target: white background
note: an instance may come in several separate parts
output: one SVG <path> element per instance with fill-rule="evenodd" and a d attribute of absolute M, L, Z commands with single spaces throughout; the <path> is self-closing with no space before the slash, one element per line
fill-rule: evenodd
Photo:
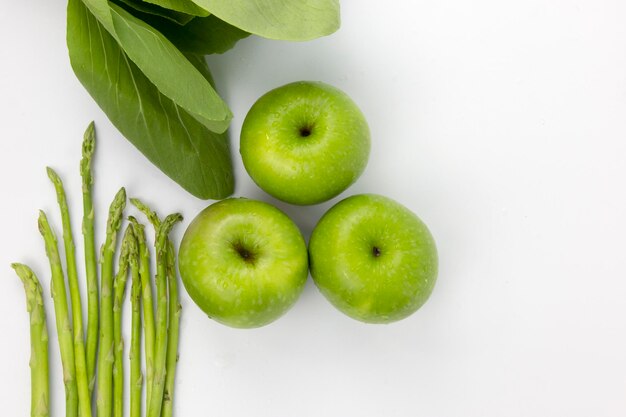
<path fill-rule="evenodd" d="M 331 37 L 300 44 L 248 38 L 227 54 L 209 58 L 219 88 L 233 109 L 232 145 L 237 181 L 236 194 L 275 202 L 254 185 L 244 171 L 237 150 L 241 122 L 255 99 L 271 88 L 299 79 L 322 80 L 342 88 L 359 104 L 369 120 L 373 139 L 371 158 L 364 175 L 342 197 L 359 192 L 379 192 L 396 199 L 415 211 L 430 227 L 439 245 L 440 277 L 430 301 L 412 317 L 388 326 L 363 325 L 336 312 L 309 282 L 300 301 L 284 318 L 266 328 L 244 331 L 227 328 L 207 319 L 184 293 L 181 350 L 175 403 L 178 416 L 268 417 L 347 416 L 596 416 L 626 416 L 626 17 L 626 2 L 619 0 L 481 0 L 397 1 L 343 0 L 341 30 Z M 36 226 L 37 208 L 47 209 L 56 228 L 61 228 L 54 194 L 43 167 L 57 168 L 68 188 L 76 238 L 80 240 L 81 205 L 78 166 L 83 129 L 94 118 L 99 136 L 96 162 L 98 237 L 102 242 L 105 210 L 118 187 L 125 185 L 130 195 L 142 197 L 162 213 L 181 211 L 186 217 L 185 226 L 206 203 L 190 196 L 159 172 L 116 131 L 72 74 L 65 44 L 65 5 L 63 1 L 9 1 L 0 8 L 0 120 L 0 232 L 0 402 L 4 416 L 25 416 L 29 413 L 28 322 L 21 285 L 8 266 L 13 260 L 31 263 L 49 295 L 49 270 Z M 53 408 L 56 417 L 64 414 L 61 373 L 52 304 L 48 302 Z M 281 204 L 307 236 L 322 213 L 341 197 L 318 207 L 299 208 Z M 177 227 L 175 237 L 180 239 L 185 225 Z"/>

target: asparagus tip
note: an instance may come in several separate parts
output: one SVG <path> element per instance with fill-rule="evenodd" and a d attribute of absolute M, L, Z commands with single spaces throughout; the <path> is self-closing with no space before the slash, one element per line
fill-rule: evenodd
<path fill-rule="evenodd" d="M 26 278 L 28 278 L 33 274 L 31 269 L 26 265 L 21 263 L 15 262 L 10 264 L 12 268 L 20 278 L 23 282 Z"/>
<path fill-rule="evenodd" d="M 91 157 L 94 153 L 95 149 L 95 131 L 93 122 L 91 122 L 84 134 L 84 138 L 82 146 L 82 157 L 86 159 Z"/>
<path fill-rule="evenodd" d="M 159 228 L 161 223 L 157 213 L 153 210 L 146 204 L 138 198 L 131 198 L 130 200 L 133 205 L 148 218 L 149 222 L 157 229 Z"/>
<path fill-rule="evenodd" d="M 126 205 L 126 191 L 123 186 L 116 194 L 113 201 L 110 206 L 109 211 L 109 215 L 107 223 L 107 233 L 111 234 L 113 231 L 118 229 L 121 223 L 122 219 L 122 213 Z"/>
<path fill-rule="evenodd" d="M 87 128 L 84 134 L 84 137 L 82 145 L 82 158 L 80 162 L 80 169 L 81 175 L 83 179 L 83 187 L 89 187 L 93 181 L 91 171 L 91 160 L 95 151 L 95 126 L 93 120 Z"/>
<path fill-rule="evenodd" d="M 39 209 L 38 224 L 39 229 L 40 233 L 44 233 L 44 229 L 45 230 L 48 223 L 47 217 L 45 213 L 42 209 Z"/>
<path fill-rule="evenodd" d="M 84 133 L 83 138 L 83 145 L 86 145 L 85 144 L 89 145 L 88 149 L 83 148 L 83 150 L 92 151 L 93 151 L 93 147 L 95 140 L 95 122 L 91 121 L 88 125 Z M 89 152 L 87 153 L 91 153 L 93 152 Z"/>
<path fill-rule="evenodd" d="M 59 176 L 54 169 L 48 166 L 47 165 L 46 170 L 47 174 L 50 180 L 54 183 L 60 182 L 61 181 Z"/>

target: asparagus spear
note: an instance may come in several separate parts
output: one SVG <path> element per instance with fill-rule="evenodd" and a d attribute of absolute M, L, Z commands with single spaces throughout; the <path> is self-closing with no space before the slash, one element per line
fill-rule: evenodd
<path fill-rule="evenodd" d="M 76 377 L 79 401 L 79 411 L 81 417 L 91 417 L 91 403 L 89 389 L 89 384 L 83 331 L 82 310 L 82 306 L 76 263 L 75 249 L 68 205 L 62 180 L 52 168 L 48 167 L 47 172 L 48 176 L 54 185 L 61 214 L 63 230 L 63 236 L 66 259 L 66 263 L 68 283 L 71 302 L 71 307 L 73 326 L 74 349 Z"/>
<path fill-rule="evenodd" d="M 163 399 L 163 404 L 161 413 L 163 417 L 171 417 L 173 412 L 173 404 L 174 386 L 176 371 L 176 367 L 178 360 L 178 341 L 180 330 L 180 316 L 181 310 L 180 301 L 178 295 L 178 285 L 176 271 L 176 254 L 173 243 L 168 239 L 167 244 L 168 248 L 167 261 L 167 278 L 169 298 L 168 305 L 169 321 L 167 343 L 166 378 Z M 157 232 L 161 226 L 161 221 L 156 213 L 140 200 L 136 198 L 130 198 L 131 203 L 143 213 L 144 213 Z"/>
<path fill-rule="evenodd" d="M 26 295 L 27 307 L 30 317 L 30 331 L 31 353 L 30 361 L 31 375 L 31 417 L 49 417 L 49 378 L 48 355 L 48 336 L 42 288 L 36 276 L 28 266 L 21 264 L 15 263 L 11 265 L 23 283 Z"/>
<path fill-rule="evenodd" d="M 76 377 L 74 351 L 72 329 L 69 317 L 65 284 L 64 275 L 59 256 L 56 237 L 51 229 L 44 211 L 40 211 L 38 224 L 40 232 L 44 239 L 46 251 L 50 264 L 52 279 L 52 295 L 54 303 L 56 322 L 60 350 L 63 369 L 66 398 L 66 417 L 76 417 L 78 414 L 78 397 Z"/>
<path fill-rule="evenodd" d="M 130 202 L 140 211 L 145 215 L 150 223 L 155 229 L 155 233 L 157 232 L 161 224 L 161 220 L 155 211 L 154 211 L 147 205 L 137 198 L 130 198 Z"/>
<path fill-rule="evenodd" d="M 146 399 L 146 403 L 150 404 L 151 395 L 154 377 L 155 331 L 154 306 L 152 292 L 152 286 L 150 274 L 150 259 L 149 250 L 146 244 L 145 239 L 144 227 L 141 224 L 141 238 L 138 234 L 141 258 L 140 271 L 142 278 L 144 309 L 145 328 L 146 372 L 147 379 L 146 384 L 147 390 Z M 161 224 L 161 221 L 157 214 L 139 199 L 135 198 L 130 198 L 131 203 L 145 215 L 154 228 L 156 234 Z"/>
<path fill-rule="evenodd" d="M 178 359 L 178 344 L 181 307 L 179 302 L 174 247 L 169 238 L 167 242 L 168 247 L 167 266 L 167 277 L 169 297 L 168 312 L 169 312 L 168 341 L 166 365 L 166 379 L 163 398 L 162 413 L 162 417 L 171 417 L 173 412 L 173 397 L 175 378 L 175 372 Z M 141 201 L 135 198 L 131 198 L 131 203 L 146 215 L 149 220 L 157 231 L 161 227 L 161 222 L 157 214 Z"/>
<path fill-rule="evenodd" d="M 125 189 L 121 188 L 116 195 L 110 207 L 107 223 L 105 243 L 102 250 L 101 289 L 100 326 L 98 360 L 98 372 L 97 376 L 98 386 L 96 409 L 98 417 L 112 417 L 112 373 L 114 358 L 113 319 L 113 302 L 112 298 L 113 274 L 113 260 L 116 248 L 117 234 L 121 224 L 123 211 L 126 203 L 126 196 Z"/>
<path fill-rule="evenodd" d="M 141 280 L 141 292 L 143 304 L 144 328 L 144 336 L 146 371 L 146 403 L 149 404 L 149 400 L 151 395 L 154 365 L 155 324 L 152 285 L 152 281 L 150 273 L 150 256 L 146 241 L 144 227 L 132 215 L 129 219 L 133 225 L 135 235 L 137 239 L 140 262 L 139 263 L 139 272 Z M 134 203 L 134 199 L 130 201 Z"/>
<path fill-rule="evenodd" d="M 152 281 L 150 275 L 150 253 L 146 241 L 144 226 L 140 224 L 133 216 L 129 219 L 134 222 L 140 230 L 136 233 L 139 244 L 139 251 L 141 259 L 140 270 L 143 293 L 144 331 L 146 339 L 145 343 L 146 359 L 146 404 L 150 405 L 150 401 L 152 394 L 152 389 L 154 378 L 154 351 L 155 335 L 154 312 L 154 304 L 152 294 Z M 131 198 L 130 202 L 145 215 L 154 228 L 155 236 L 161 225 L 161 220 L 157 214 L 149 207 L 137 198 Z M 156 240 L 154 244 L 156 247 Z"/>
<path fill-rule="evenodd" d="M 113 417 L 123 417 L 123 388 L 124 384 L 123 365 L 123 352 L 124 346 L 122 336 L 122 310 L 125 293 L 129 261 L 131 256 L 136 256 L 137 252 L 132 226 L 130 224 L 126 229 L 122 244 L 121 252 L 118 264 L 118 271 L 115 277 L 114 284 L 113 326 L 114 332 L 114 347 L 113 384 Z"/>
<path fill-rule="evenodd" d="M 157 288 L 157 318 L 156 325 L 157 329 L 155 347 L 155 363 L 153 387 L 149 404 L 147 417 L 160 417 L 162 406 L 166 372 L 167 350 L 167 254 L 168 245 L 167 244 L 169 232 L 176 222 L 182 220 L 182 216 L 178 213 L 167 216 L 158 230 L 156 240 L 157 274 L 156 278 Z"/>
<path fill-rule="evenodd" d="M 91 169 L 91 163 L 95 148 L 95 133 L 94 124 L 92 121 L 85 131 L 82 147 L 82 158 L 80 164 L 80 171 L 82 180 L 83 212 L 82 230 L 85 252 L 85 263 L 87 290 L 88 311 L 86 339 L 86 357 L 90 394 L 93 390 L 93 386 L 95 382 L 96 358 L 98 339 L 98 287 L 97 264 L 96 248 L 94 234 L 94 210 L 91 193 L 93 181 Z"/>
<path fill-rule="evenodd" d="M 175 373 L 178 360 L 178 350 L 179 332 L 181 309 L 178 292 L 176 265 L 176 256 L 174 246 L 171 241 L 168 241 L 168 261 L 167 270 L 169 298 L 169 319 L 168 336 L 167 359 L 166 368 L 167 366 L 162 417 L 172 417 L 173 413 L 173 399 L 175 380 Z"/>
<path fill-rule="evenodd" d="M 132 317 L 131 322 L 130 372 L 130 417 L 141 417 L 142 408 L 141 406 L 143 382 L 141 367 L 141 308 L 142 286 L 141 277 L 139 271 L 138 259 L 139 253 L 137 252 L 138 246 L 136 245 L 136 250 L 129 257 L 129 263 L 132 277 L 131 298 Z M 132 229 L 136 232 L 135 224 Z"/>

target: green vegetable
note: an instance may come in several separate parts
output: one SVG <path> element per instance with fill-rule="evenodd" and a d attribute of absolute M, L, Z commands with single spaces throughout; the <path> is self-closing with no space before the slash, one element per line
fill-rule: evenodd
<path fill-rule="evenodd" d="M 184 52 L 202 55 L 217 54 L 223 53 L 234 47 L 238 41 L 249 36 L 250 34 L 211 15 L 203 18 L 196 18 L 185 25 L 181 26 L 163 19 L 149 18 L 146 20 L 170 40 L 174 45 Z"/>
<path fill-rule="evenodd" d="M 112 400 L 114 351 L 113 306 L 113 259 L 115 254 L 117 234 L 121 224 L 122 215 L 126 202 L 125 188 L 121 188 L 116 195 L 110 207 L 107 223 L 105 243 L 102 248 L 101 288 L 100 333 L 98 358 L 97 407 L 97 417 L 110 417 L 112 413 Z"/>
<path fill-rule="evenodd" d="M 232 115 L 228 107 L 206 80 L 174 45 L 155 29 L 117 5 L 105 0 L 82 0 L 85 5 L 115 40 L 129 58 L 162 93 L 212 131 L 222 133 L 227 129 Z M 68 22 L 68 39 L 72 36 Z M 77 50 L 78 54 L 87 54 L 90 52 Z M 72 44 L 68 43 L 70 50 Z"/>
<path fill-rule="evenodd" d="M 154 228 L 155 233 L 157 233 L 161 225 L 161 221 L 157 213 L 154 211 L 146 204 L 138 198 L 130 198 L 130 203 L 134 206 L 143 214 L 144 214 L 150 223 Z M 156 247 L 156 240 L 155 245 Z"/>
<path fill-rule="evenodd" d="M 175 247 L 168 238 L 167 245 L 167 263 L 166 267 L 168 291 L 168 326 L 166 370 L 166 379 L 163 397 L 162 414 L 163 417 L 171 417 L 173 412 L 173 398 L 175 379 L 175 373 L 178 360 L 178 345 L 181 308 L 178 291 Z M 156 212 L 151 209 L 139 199 L 131 197 L 130 202 L 146 216 L 155 229 L 155 233 L 158 234 L 162 224 Z"/>
<path fill-rule="evenodd" d="M 166 372 L 168 339 L 167 328 L 167 318 L 168 314 L 167 305 L 167 264 L 168 236 L 171 229 L 175 223 L 182 220 L 182 216 L 178 213 L 167 216 L 162 223 L 157 232 L 155 249 L 157 262 L 157 273 L 156 277 L 157 291 L 157 315 L 156 326 L 157 330 L 155 343 L 154 376 L 153 386 L 148 408 L 147 417 L 160 417 L 162 407 L 165 384 Z"/>
<path fill-rule="evenodd" d="M 174 245 L 169 240 L 168 245 L 167 270 L 168 282 L 169 304 L 167 361 L 166 366 L 167 367 L 163 406 L 162 417 L 172 417 L 173 413 L 173 399 L 175 383 L 175 376 L 178 359 L 178 346 L 180 327 L 181 306 L 178 293 L 176 261 L 176 257 Z"/>
<path fill-rule="evenodd" d="M 61 179 L 53 169 L 48 167 L 47 170 L 48 176 L 54 185 L 61 214 L 63 230 L 63 235 L 68 282 L 71 301 L 73 327 L 74 349 L 77 389 L 78 387 L 79 407 L 81 417 L 91 417 L 91 405 L 88 374 L 86 362 L 86 356 L 83 331 L 82 310 L 82 305 L 76 263 L 75 248 L 73 240 L 70 217 L 64 187 Z"/>
<path fill-rule="evenodd" d="M 123 6 L 128 11 L 135 16 L 140 15 L 150 15 L 157 16 L 179 25 L 184 25 L 193 20 L 195 16 L 188 14 L 179 12 L 165 8 L 139 0 L 119 0 L 117 3 Z"/>
<path fill-rule="evenodd" d="M 85 263 L 87 290 L 88 312 L 86 342 L 86 361 L 90 395 L 93 390 L 95 380 L 96 358 L 98 335 L 98 315 L 99 311 L 98 288 L 97 259 L 94 232 L 94 210 L 91 192 L 93 181 L 91 166 L 92 159 L 95 149 L 95 124 L 91 122 L 85 132 L 82 147 L 82 158 L 80 164 L 80 170 L 82 182 L 83 210 L 83 216 L 82 229 L 85 252 Z"/>
<path fill-rule="evenodd" d="M 135 242 L 134 251 L 129 254 L 129 263 L 132 277 L 131 298 L 132 317 L 131 322 L 131 330 L 130 365 L 130 417 L 141 417 L 142 407 L 141 401 L 142 397 L 143 380 L 141 366 L 141 308 L 142 286 L 141 277 L 139 271 L 138 258 L 139 254 L 136 250 L 140 249 L 137 244 L 139 242 Z M 133 232 L 136 233 L 137 229 L 133 223 Z"/>
<path fill-rule="evenodd" d="M 38 223 L 40 232 L 44 240 L 46 252 L 49 260 L 52 278 L 52 295 L 54 303 L 56 323 L 63 370 L 66 399 L 66 417 L 74 417 L 78 416 L 78 407 L 79 403 L 76 376 L 73 339 L 72 330 L 69 314 L 67 300 L 64 275 L 59 255 L 56 237 L 51 229 L 44 211 L 40 211 Z"/>
<path fill-rule="evenodd" d="M 134 228 L 134 232 L 138 242 L 139 262 L 139 273 L 141 281 L 141 292 L 143 304 L 145 349 L 146 373 L 146 403 L 149 403 L 152 387 L 154 368 L 155 319 L 154 318 L 154 307 L 152 291 L 152 282 L 150 270 L 150 256 L 145 237 L 144 226 L 139 223 L 134 217 L 128 217 Z M 134 199 L 130 201 L 135 204 Z"/>
<path fill-rule="evenodd" d="M 185 58 L 179 50 L 158 31 L 120 7 L 105 0 L 83 0 L 84 3 L 126 54 L 158 89 L 163 94 L 168 97 L 211 130 L 220 133 L 225 131 L 232 116 L 228 107 L 211 86 Z M 68 23 L 68 38 L 72 35 Z M 90 51 L 74 51 L 84 54 Z"/>
<path fill-rule="evenodd" d="M 169 239 L 169 233 L 174 224 L 183 218 L 178 214 L 171 214 L 162 223 L 155 213 L 138 200 L 132 200 L 155 226 L 156 235 L 155 244 L 157 259 L 157 319 L 155 323 L 149 253 L 143 226 L 132 216 L 125 232 L 118 260 L 118 270 L 114 275 L 114 259 L 117 253 L 117 238 L 126 204 L 126 193 L 124 187 L 118 191 L 109 208 L 105 241 L 101 249 L 101 279 L 99 292 L 95 249 L 91 162 L 95 148 L 95 129 L 91 122 L 84 135 L 80 168 L 82 180 L 83 208 L 83 232 L 86 249 L 85 263 L 89 296 L 88 334 L 95 334 L 92 345 L 97 357 L 97 384 L 90 383 L 88 363 L 83 330 L 80 292 L 68 203 L 62 180 L 54 170 L 48 168 L 47 173 L 55 188 L 61 214 L 72 312 L 69 311 L 65 278 L 56 237 L 44 212 L 40 211 L 38 223 L 50 264 L 52 279 L 52 292 L 66 394 L 66 417 L 91 417 L 92 402 L 90 389 L 97 388 L 96 407 L 98 417 L 124 417 L 124 350 L 122 313 L 129 267 L 132 278 L 131 300 L 130 393 L 130 417 L 141 417 L 143 380 L 141 358 L 142 298 L 144 302 L 146 363 L 149 384 L 146 397 L 146 413 L 152 417 L 171 417 L 173 409 L 172 405 L 178 346 L 180 311 L 177 285 L 174 247 Z M 31 322 L 31 417 L 49 417 L 48 351 L 48 339 L 42 290 L 37 278 L 26 265 L 12 264 L 24 285 Z M 194 65 L 205 80 L 210 82 L 211 78 L 203 59 L 190 55 Z"/>
<path fill-rule="evenodd" d="M 38 279 L 31 269 L 27 266 L 19 263 L 13 263 L 12 267 L 23 283 L 26 295 L 27 307 L 30 318 L 30 331 L 31 353 L 30 361 L 31 375 L 31 417 L 49 417 L 49 377 L 48 354 L 48 335 L 42 288 Z"/>
<path fill-rule="evenodd" d="M 159 32 L 141 20 L 136 18 L 118 6 L 110 4 L 115 37 L 124 51 L 161 93 L 168 97 L 212 131 L 219 133 L 225 132 L 233 115 L 227 106 L 210 84 L 172 43 Z"/>
<path fill-rule="evenodd" d="M 123 365 L 123 348 L 124 348 L 122 336 L 122 306 L 124 301 L 129 262 L 131 256 L 136 256 L 136 243 L 133 232 L 132 226 L 129 225 L 126 229 L 122 243 L 122 248 L 118 263 L 118 271 L 115 276 L 114 283 L 113 325 L 114 333 L 114 347 L 113 384 L 113 417 L 123 417 L 124 384 Z"/>
<path fill-rule="evenodd" d="M 192 0 L 198 5 L 219 18 L 243 30 L 266 38 L 282 40 L 301 41 L 309 40 L 331 34 L 340 27 L 339 0 L 262 0 L 258 1 L 242 0 Z"/>
<path fill-rule="evenodd" d="M 232 193 L 234 185 L 231 167 L 230 152 L 226 135 L 214 133 L 174 102 L 160 92 L 128 57 L 115 40 L 89 12 L 80 0 L 70 0 L 68 7 L 68 45 L 73 68 L 79 79 L 120 131 L 157 166 L 191 193 L 201 198 L 222 198 Z"/>

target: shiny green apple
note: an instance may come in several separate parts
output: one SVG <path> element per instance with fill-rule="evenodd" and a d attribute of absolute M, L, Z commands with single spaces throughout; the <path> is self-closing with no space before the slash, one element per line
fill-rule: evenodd
<path fill-rule="evenodd" d="M 370 131 L 364 116 L 348 95 L 336 88 L 320 82 L 303 82 L 288 84 L 266 93 L 252 106 L 245 119 L 241 130 L 240 150 L 245 168 L 255 183 L 270 195 L 289 203 L 301 205 L 316 204 L 333 198 L 357 180 L 367 164 L 370 148 Z"/>
<path fill-rule="evenodd" d="M 431 294 L 437 277 L 438 259 L 435 243 L 426 225 L 412 212 L 394 200 L 379 195 L 365 194 L 350 197 L 333 206 L 321 219 L 313 231 L 309 245 L 309 253 L 311 273 L 315 283 L 325 297 L 338 309 L 354 319 L 370 323 L 387 323 L 400 320 L 412 314 L 424 304 Z"/>
<path fill-rule="evenodd" d="M 184 286 L 195 303 L 210 317 L 221 323 L 237 328 L 250 328 L 263 326 L 279 318 L 296 302 L 305 284 L 308 274 L 308 264 L 306 244 L 297 226 L 280 210 L 266 203 L 244 198 L 231 198 L 211 205 L 198 214 L 188 227 L 181 243 L 179 255 L 179 269 Z"/>

